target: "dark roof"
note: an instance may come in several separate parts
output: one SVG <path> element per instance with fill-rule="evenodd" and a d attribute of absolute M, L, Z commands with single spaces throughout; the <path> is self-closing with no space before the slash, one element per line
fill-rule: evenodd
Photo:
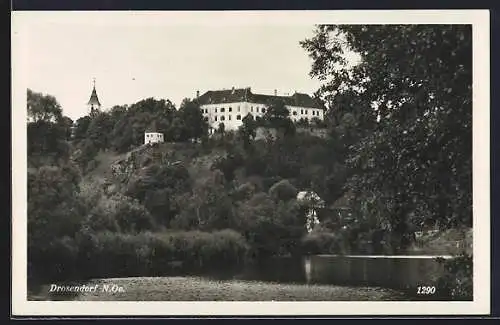
<path fill-rule="evenodd" d="M 316 101 L 310 96 L 308 94 L 298 93 L 297 92 L 290 96 L 278 96 L 259 94 L 255 94 L 251 92 L 251 88 L 246 88 L 209 91 L 206 92 L 198 98 L 199 105 L 228 103 L 239 102 L 247 102 L 265 104 L 270 104 L 276 100 L 282 100 L 285 104 L 290 106 L 311 107 L 318 108 L 320 107 Z"/>
<path fill-rule="evenodd" d="M 98 98 L 95 87 L 94 87 L 90 98 L 88 104 L 89 105 L 96 105 L 101 106 L 101 105 Z"/>
<path fill-rule="evenodd" d="M 348 191 L 345 193 L 333 203 L 330 207 L 333 208 L 337 209 L 344 208 L 350 208 L 351 202 L 354 198 L 354 194 L 352 191 Z"/>

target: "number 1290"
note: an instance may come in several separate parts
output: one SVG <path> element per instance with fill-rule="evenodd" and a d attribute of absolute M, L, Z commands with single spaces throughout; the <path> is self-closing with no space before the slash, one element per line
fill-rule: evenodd
<path fill-rule="evenodd" d="M 417 294 L 426 295 L 431 295 L 435 293 L 436 291 L 436 287 L 434 286 L 418 286 L 417 290 Z"/>

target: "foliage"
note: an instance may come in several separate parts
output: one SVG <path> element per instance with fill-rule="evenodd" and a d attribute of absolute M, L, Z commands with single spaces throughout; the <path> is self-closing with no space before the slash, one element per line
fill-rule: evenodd
<path fill-rule="evenodd" d="M 27 107 L 28 113 L 27 136 L 28 166 L 38 167 L 44 165 L 57 165 L 66 162 L 70 155 L 70 147 L 68 143 L 71 133 L 72 119 L 62 115 L 62 110 L 58 102 L 53 96 L 40 94 L 29 89 L 27 91 Z"/>
<path fill-rule="evenodd" d="M 286 136 L 294 135 L 296 130 L 294 124 L 289 117 L 290 113 L 286 106 L 284 102 L 280 100 L 276 100 L 271 103 L 267 108 L 263 118 L 265 122 L 264 126 L 268 126 L 276 129 L 283 133 Z"/>
<path fill-rule="evenodd" d="M 201 139 L 208 131 L 208 124 L 204 119 L 199 105 L 195 102 L 188 99 L 184 99 L 180 106 L 179 115 L 182 120 L 187 127 L 187 137 L 190 139 Z"/>
<path fill-rule="evenodd" d="M 62 276 L 69 276 L 70 270 L 63 270 L 61 265 L 66 265 L 66 261 L 70 263 L 75 248 L 71 240 L 80 227 L 81 220 L 80 216 L 83 208 L 77 198 L 79 177 L 78 170 L 69 164 L 60 167 L 52 166 L 44 166 L 35 171 L 28 174 L 28 207 L 27 211 L 28 221 L 28 241 L 29 277 L 43 276 L 43 274 L 50 274 L 57 277 Z"/>
<path fill-rule="evenodd" d="M 246 148 L 250 147 L 251 143 L 251 140 L 254 140 L 256 136 L 256 132 L 257 126 L 256 122 L 251 113 L 248 113 L 242 120 L 242 124 L 239 129 L 239 132 L 243 140 L 245 147 Z"/>
<path fill-rule="evenodd" d="M 110 197 L 106 196 L 100 196 L 100 199 L 95 206 L 94 205 L 83 223 L 83 227 L 87 227 L 95 232 L 104 231 L 112 231 L 126 233 L 135 233 L 148 230 L 151 231 L 157 228 L 155 221 L 148 210 L 136 200 L 130 198 L 119 194 L 116 194 Z"/>
<path fill-rule="evenodd" d="M 252 257 L 263 257 L 277 255 L 286 255 L 295 253 L 299 241 L 304 231 L 304 221 L 297 204 L 293 201 L 284 202 L 282 201 L 276 202 L 266 193 L 261 192 L 253 195 L 249 200 L 241 202 L 238 206 L 238 215 L 236 229 L 243 233 L 252 248 Z"/>
<path fill-rule="evenodd" d="M 302 253 L 307 255 L 322 254 L 343 254 L 347 252 L 344 246 L 345 244 L 342 238 L 338 235 L 331 232 L 320 232 L 314 231 L 304 236 L 301 240 L 301 249 Z"/>
<path fill-rule="evenodd" d="M 143 204 L 152 215 L 158 224 L 168 226 L 170 222 L 176 214 L 178 208 L 175 202 L 175 195 L 187 192 L 190 188 L 190 179 L 188 170 L 182 165 L 153 164 L 143 169 L 143 174 L 133 178 L 127 183 L 126 195 L 138 200 L 139 203 Z"/>
<path fill-rule="evenodd" d="M 445 273 L 438 280 L 438 287 L 443 297 L 453 300 L 473 300 L 473 260 L 471 255 L 464 253 L 463 254 L 450 260 L 445 260 L 441 259 L 440 261 L 443 265 L 445 269 Z"/>
<path fill-rule="evenodd" d="M 193 186 L 192 192 L 177 197 L 178 203 L 182 208 L 171 224 L 174 228 L 187 229 L 197 229 L 206 231 L 230 228 L 234 229 L 235 217 L 235 212 L 230 194 L 225 188 L 225 183 L 221 171 L 216 171 L 207 178 L 199 181 Z"/>
<path fill-rule="evenodd" d="M 297 196 L 298 191 L 296 187 L 291 184 L 289 180 L 281 180 L 273 185 L 269 190 L 269 194 L 274 200 L 279 201 L 288 201 L 296 198 Z"/>
<path fill-rule="evenodd" d="M 420 226 L 426 219 L 437 220 L 445 227 L 471 224 L 472 106 L 472 35 L 470 26 L 463 25 L 344 25 L 340 26 L 322 25 L 317 27 L 314 37 L 301 43 L 313 60 L 311 75 L 325 81 L 319 93 L 331 107 L 340 107 L 333 119 L 338 126 L 335 132 L 348 146 L 348 163 L 352 176 L 346 187 L 354 192 L 357 200 L 354 206 L 362 207 L 361 202 L 369 202 L 359 213 L 376 216 L 380 227 L 386 224 L 397 237 L 404 238 L 412 229 L 407 226 L 413 222 Z M 345 60 L 345 53 L 349 51 L 359 54 L 360 62 L 354 66 Z M 408 242 L 395 243 L 397 249 L 404 249 Z M 412 213 L 421 219 L 411 219 Z"/>
<path fill-rule="evenodd" d="M 34 123 L 42 121 L 44 122 L 55 123 L 59 122 L 63 116 L 61 107 L 56 98 L 50 95 L 45 95 L 41 93 L 35 92 L 30 89 L 27 89 L 27 114 L 29 123 Z"/>
<path fill-rule="evenodd" d="M 136 235 L 111 232 L 99 232 L 94 234 L 82 232 L 76 239 L 82 248 L 79 257 L 79 262 L 83 264 L 80 269 L 81 278 L 100 277 L 149 276 L 153 275 L 157 276 L 166 275 L 174 271 L 171 266 L 179 262 L 184 267 L 197 268 L 201 269 L 217 265 L 221 263 L 236 264 L 244 262 L 248 245 L 239 233 L 226 229 L 210 233 L 197 231 L 183 232 L 143 232 Z"/>
<path fill-rule="evenodd" d="M 28 174 L 28 233 L 30 241 L 33 245 L 49 242 L 55 237 L 61 237 L 65 235 L 72 235 L 78 230 L 79 220 L 75 217 L 68 216 L 78 215 L 79 209 L 79 205 L 77 199 L 79 176 L 77 169 L 70 165 L 66 165 L 61 167 L 49 166 L 44 166 L 40 168 L 35 172 Z"/>

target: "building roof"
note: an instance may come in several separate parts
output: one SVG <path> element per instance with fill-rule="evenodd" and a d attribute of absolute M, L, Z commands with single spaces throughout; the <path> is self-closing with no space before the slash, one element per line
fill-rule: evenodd
<path fill-rule="evenodd" d="M 312 191 L 301 191 L 297 193 L 297 198 L 296 198 L 299 203 L 307 203 L 315 205 L 321 208 L 324 204 L 324 202 L 321 198 L 316 192 Z"/>
<path fill-rule="evenodd" d="M 321 107 L 317 102 L 317 101 L 307 94 L 295 92 L 292 96 L 279 96 L 259 94 L 255 94 L 251 92 L 251 87 L 246 88 L 217 90 L 213 91 L 207 91 L 197 99 L 200 105 L 213 104 L 218 104 L 238 102 L 249 102 L 269 105 L 275 100 L 282 100 L 286 105 L 293 106 L 317 108 Z"/>
<path fill-rule="evenodd" d="M 345 193 L 339 198 L 331 205 L 331 208 L 338 209 L 346 209 L 350 208 L 351 204 L 351 202 L 354 198 L 354 193 L 350 190 Z"/>
<path fill-rule="evenodd" d="M 89 100 L 87 105 L 94 105 L 101 106 L 101 105 L 98 98 L 95 87 L 94 85 L 92 92 L 92 93 Z"/>

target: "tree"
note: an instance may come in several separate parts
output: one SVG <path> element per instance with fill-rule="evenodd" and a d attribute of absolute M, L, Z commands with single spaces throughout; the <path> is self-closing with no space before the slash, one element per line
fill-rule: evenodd
<path fill-rule="evenodd" d="M 178 207 L 175 201 L 175 195 L 185 193 L 190 189 L 190 181 L 188 169 L 181 165 L 165 165 L 155 164 L 146 168 L 143 174 L 138 175 L 130 180 L 127 187 L 126 195 L 138 200 L 140 204 L 144 205 L 155 219 L 158 224 L 167 226 L 178 211 Z"/>
<path fill-rule="evenodd" d="M 318 93 L 330 104 L 350 98 L 342 113 L 351 113 L 358 128 L 364 130 L 349 150 L 349 167 L 354 173 L 348 185 L 356 195 L 360 215 L 376 215 L 381 226 L 386 223 L 394 235 L 394 249 L 403 249 L 408 243 L 409 226 L 416 221 L 410 215 L 424 215 L 424 219 L 438 221 L 444 226 L 471 225 L 472 188 L 471 177 L 472 155 L 472 38 L 471 25 L 389 25 L 379 26 L 369 25 L 342 26 L 322 25 L 317 27 L 314 37 L 301 42 L 313 60 L 311 75 L 325 81 Z M 360 59 L 358 64 L 350 64 L 345 58 L 345 51 L 357 53 Z"/>
<path fill-rule="evenodd" d="M 86 138 L 91 141 L 97 150 L 103 150 L 109 148 L 111 140 L 110 136 L 112 133 L 114 126 L 114 122 L 109 114 L 105 112 L 97 112 L 91 120 L 86 133 Z"/>
<path fill-rule="evenodd" d="M 245 146 L 245 148 L 248 148 L 251 140 L 255 139 L 257 126 L 252 114 L 248 113 L 242 120 L 242 124 L 239 129 L 240 134 L 243 140 L 243 142 Z"/>
<path fill-rule="evenodd" d="M 175 106 L 169 100 L 148 98 L 137 102 L 129 106 L 115 106 L 107 115 L 112 122 L 113 128 L 110 137 L 113 140 L 107 145 L 120 152 L 125 152 L 136 146 L 140 146 L 144 141 L 144 132 L 150 128 L 154 128 L 156 132 L 163 132 L 165 141 L 185 141 L 189 136 L 187 128 Z"/>
<path fill-rule="evenodd" d="M 28 114 L 27 137 L 28 161 L 30 166 L 37 166 L 47 164 L 57 165 L 60 162 L 66 162 L 69 157 L 70 148 L 68 142 L 70 136 L 72 120 L 62 115 L 62 110 L 55 97 L 27 90 L 27 106 Z"/>
<path fill-rule="evenodd" d="M 282 202 L 284 201 L 275 202 L 268 194 L 260 192 L 253 195 L 250 199 L 239 204 L 238 207 L 237 229 L 244 234 L 252 248 L 254 257 L 266 257 L 280 255 L 287 255 L 294 252 L 304 232 L 304 222 L 300 215 L 300 210 L 298 205 L 294 201 Z"/>
<path fill-rule="evenodd" d="M 91 122 L 91 118 L 89 116 L 85 116 L 80 118 L 76 121 L 76 125 L 74 133 L 74 140 L 78 142 L 83 140 L 86 138 L 87 132 L 88 129 Z"/>
<path fill-rule="evenodd" d="M 219 123 L 218 127 L 217 132 L 222 135 L 225 134 L 225 124 L 221 122 L 222 123 Z"/>
<path fill-rule="evenodd" d="M 224 178 L 220 171 L 216 170 L 208 177 L 197 182 L 193 188 L 191 193 L 187 193 L 179 197 L 181 208 L 179 213 L 172 224 L 175 227 L 183 229 L 198 229 L 207 231 L 231 228 L 235 228 L 235 213 L 232 199 L 228 191 L 225 187 L 225 183 Z"/>
<path fill-rule="evenodd" d="M 285 201 L 285 202 L 296 198 L 297 196 L 298 191 L 296 187 L 291 184 L 290 181 L 285 179 L 275 183 L 269 190 L 269 195 L 274 199 L 277 201 Z"/>
<path fill-rule="evenodd" d="M 203 118 L 203 116 L 199 104 L 196 102 L 188 99 L 184 99 L 181 104 L 179 112 L 188 130 L 188 135 L 189 139 L 200 139 L 208 133 L 208 126 L 207 122 Z"/>
<path fill-rule="evenodd" d="M 77 167 L 67 164 L 60 166 L 43 166 L 33 172 L 28 172 L 28 205 L 27 209 L 28 225 L 28 272 L 30 279 L 44 277 L 53 277 L 48 280 L 54 280 L 53 276 L 58 276 L 72 268 L 71 260 L 64 257 L 72 257 L 73 246 L 70 239 L 74 236 L 80 227 L 84 210 L 77 197 L 79 189 L 80 176 Z M 64 260 L 70 264 L 60 265 Z"/>
<path fill-rule="evenodd" d="M 268 106 L 264 115 L 264 119 L 268 124 L 269 126 L 283 131 L 285 135 L 291 135 L 295 133 L 295 127 L 293 123 L 289 117 L 290 113 L 284 102 L 280 100 L 275 100 Z"/>
<path fill-rule="evenodd" d="M 57 101 L 55 97 L 32 91 L 31 89 L 27 89 L 27 96 L 28 122 L 35 122 L 35 123 L 40 121 L 56 123 L 59 122 L 62 117 L 62 110 L 60 105 Z"/>

